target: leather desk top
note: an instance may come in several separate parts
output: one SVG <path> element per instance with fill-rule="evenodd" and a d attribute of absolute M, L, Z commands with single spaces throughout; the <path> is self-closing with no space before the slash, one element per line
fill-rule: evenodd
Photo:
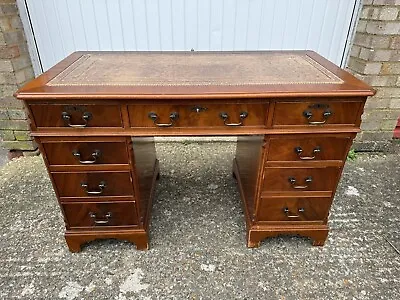
<path fill-rule="evenodd" d="M 275 53 L 270 54 L 265 52 L 251 53 L 228 53 L 224 55 L 217 55 L 204 52 L 194 53 L 149 53 L 145 55 L 139 55 L 132 53 L 89 53 L 82 56 L 54 78 L 47 83 L 48 86 L 83 86 L 87 85 L 98 86 L 106 85 L 111 86 L 186 86 L 209 85 L 222 86 L 245 85 L 282 84 L 319 84 L 323 83 L 340 84 L 342 80 L 305 54 Z"/>
<path fill-rule="evenodd" d="M 259 52 L 78 52 L 74 53 L 18 91 L 15 96 L 20 99 L 67 98 L 103 98 L 110 99 L 155 97 L 159 99 L 166 98 L 187 98 L 194 97 L 207 98 L 242 97 L 247 98 L 313 96 L 368 96 L 375 93 L 370 87 L 312 51 L 263 51 Z"/>

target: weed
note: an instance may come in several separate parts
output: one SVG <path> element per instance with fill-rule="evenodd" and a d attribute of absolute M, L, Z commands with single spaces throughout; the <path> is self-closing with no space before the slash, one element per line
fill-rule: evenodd
<path fill-rule="evenodd" d="M 357 155 L 356 151 L 353 149 L 352 149 L 348 152 L 347 159 L 352 161 L 356 159 Z"/>

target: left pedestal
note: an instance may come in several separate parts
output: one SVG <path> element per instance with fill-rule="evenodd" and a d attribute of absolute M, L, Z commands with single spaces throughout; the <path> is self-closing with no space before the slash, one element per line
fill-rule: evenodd
<path fill-rule="evenodd" d="M 40 137 L 36 138 L 43 156 L 64 217 L 66 227 L 65 238 L 71 252 L 79 252 L 83 244 L 98 239 L 116 239 L 129 241 L 135 244 L 138 250 L 147 250 L 149 246 L 148 232 L 152 201 L 156 180 L 159 174 L 158 162 L 156 158 L 154 139 L 147 137 L 113 137 L 107 136 L 71 137 Z"/>

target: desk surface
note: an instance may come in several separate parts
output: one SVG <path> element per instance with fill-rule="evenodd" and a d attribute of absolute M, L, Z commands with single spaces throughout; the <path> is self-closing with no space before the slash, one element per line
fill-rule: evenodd
<path fill-rule="evenodd" d="M 373 89 L 312 51 L 288 51 L 272 52 L 264 51 L 262 52 L 76 52 L 21 89 L 16 96 L 24 99 L 53 97 L 68 98 L 79 97 L 92 98 L 144 98 L 148 96 L 166 99 L 199 97 L 203 98 L 244 97 L 275 97 L 324 95 L 325 96 L 339 95 L 366 96 L 373 94 Z"/>
<path fill-rule="evenodd" d="M 312 59 L 305 53 L 298 54 L 284 53 L 268 53 L 264 52 L 252 53 L 229 53 L 222 55 L 211 54 L 206 52 L 192 53 L 148 53 L 141 55 L 131 52 L 126 54 L 116 53 L 89 53 L 82 56 L 46 84 L 48 86 L 150 86 L 154 87 L 163 86 L 196 86 L 200 85 L 213 86 L 221 86 L 287 84 L 339 84 L 344 83 L 341 79 Z"/>

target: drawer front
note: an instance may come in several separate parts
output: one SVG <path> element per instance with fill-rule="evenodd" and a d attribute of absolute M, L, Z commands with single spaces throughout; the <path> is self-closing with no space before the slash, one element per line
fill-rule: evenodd
<path fill-rule="evenodd" d="M 135 204 L 134 202 L 114 202 L 112 203 L 100 202 L 94 203 L 73 203 L 63 204 L 62 206 L 64 210 L 67 221 L 70 228 L 79 227 L 93 227 L 116 226 L 128 226 L 137 225 L 138 221 Z"/>
<path fill-rule="evenodd" d="M 359 113 L 362 102 L 356 101 L 353 102 L 349 101 L 339 102 L 325 101 L 319 102 L 276 102 L 272 124 L 274 127 L 279 126 L 316 126 L 339 125 L 358 125 Z"/>
<path fill-rule="evenodd" d="M 83 166 L 88 165 L 111 164 L 129 164 L 127 151 L 125 142 L 52 142 L 46 143 L 46 142 L 42 144 L 45 151 L 48 161 L 51 166 L 56 165 L 81 165 Z"/>
<path fill-rule="evenodd" d="M 129 110 L 130 126 L 134 127 L 224 127 L 253 126 L 260 127 L 264 127 L 268 110 L 268 104 L 259 104 L 215 104 L 193 105 L 129 105 Z"/>
<path fill-rule="evenodd" d="M 264 176 L 263 191 L 268 192 L 272 192 L 279 191 L 287 192 L 318 191 L 332 191 L 334 188 L 338 179 L 339 173 L 339 168 L 335 167 L 326 167 L 322 168 L 266 168 L 264 172 Z"/>
<path fill-rule="evenodd" d="M 131 179 L 130 172 L 73 172 L 69 173 L 55 172 L 52 175 L 60 197 L 92 197 L 115 196 L 133 196 L 133 187 Z"/>
<path fill-rule="evenodd" d="M 106 127 L 122 127 L 122 122 L 120 108 L 118 105 L 49 105 L 31 104 L 30 108 L 37 128 L 50 127 L 62 127 L 74 129 L 81 128 Z"/>
<path fill-rule="evenodd" d="M 271 137 L 269 140 L 267 159 L 269 161 L 303 161 L 336 160 L 343 160 L 345 157 L 349 142 L 351 142 L 351 137 L 337 137 L 333 136 L 315 137 L 313 135 L 301 136 L 303 137 L 295 136 L 287 136 Z"/>
<path fill-rule="evenodd" d="M 289 221 L 293 222 L 310 221 L 322 221 L 327 218 L 331 203 L 331 198 L 285 198 L 281 197 L 277 198 L 271 198 L 261 198 L 257 216 L 257 221 Z"/>

